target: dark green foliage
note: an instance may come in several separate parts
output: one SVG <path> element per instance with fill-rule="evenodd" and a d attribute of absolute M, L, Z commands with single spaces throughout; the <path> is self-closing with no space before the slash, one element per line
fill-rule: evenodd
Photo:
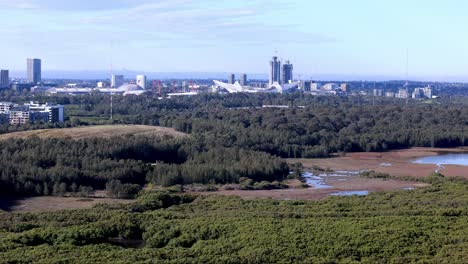
<path fill-rule="evenodd" d="M 13 263 L 19 262 L 52 263 L 60 262 L 77 263 L 155 262 L 160 263 L 346 263 L 353 262 L 376 263 L 402 263 L 417 262 L 440 263 L 464 263 L 468 256 L 468 184 L 454 180 L 446 179 L 438 186 L 414 190 L 383 193 L 372 193 L 366 197 L 333 197 L 320 201 L 302 201 L 244 200 L 240 198 L 212 196 L 197 197 L 161 192 L 142 193 L 135 204 L 99 206 L 92 209 L 42 213 L 0 213 L 0 262 Z M 143 249 L 125 248 L 111 243 L 112 238 L 142 241 Z"/>
<path fill-rule="evenodd" d="M 316 97 L 299 94 L 276 95 L 270 94 L 240 95 L 217 95 L 206 94 L 194 97 L 163 100 L 141 97 L 115 97 L 116 123 L 159 125 L 171 127 L 191 134 L 189 139 L 180 140 L 133 137 L 71 141 L 67 139 L 36 139 L 0 141 L 0 188 L 1 194 L 60 195 L 70 192 L 87 197 L 92 189 L 102 190 L 109 181 L 117 180 L 124 184 L 137 184 L 141 186 L 149 182 L 165 186 L 181 185 L 194 183 L 213 184 L 238 183 L 241 177 L 247 177 L 255 182 L 268 181 L 281 181 L 289 176 L 289 169 L 285 162 L 275 157 L 326 157 L 333 153 L 353 151 L 380 151 L 417 146 L 450 147 L 467 145 L 468 107 L 463 98 L 451 102 L 441 99 L 439 104 L 404 104 L 397 100 L 379 100 L 375 106 L 368 98 L 356 97 Z M 64 124 L 51 124 L 45 125 L 63 127 L 84 124 L 80 119 L 108 117 L 107 96 L 93 95 L 92 96 L 56 97 L 55 101 L 67 105 L 67 112 L 74 118 Z M 6 126 L 0 128 L 0 132 L 40 128 L 37 124 L 16 127 Z M 260 108 L 269 104 L 289 105 L 289 109 Z M 300 169 L 296 167 L 290 177 L 298 177 Z M 23 98 L 8 94 L 13 100 Z"/>
<path fill-rule="evenodd" d="M 237 183 L 241 177 L 246 177 L 255 181 L 268 181 L 283 180 L 289 172 L 289 168 L 285 162 L 278 158 L 265 153 L 237 149 L 217 148 L 194 156 L 181 165 L 173 164 L 157 164 L 152 172 L 147 179 L 155 184 L 166 186 L 170 186 L 178 184 L 187 184 L 200 183 L 204 184 L 211 183 L 218 183 L 222 184 L 229 183 Z"/>
<path fill-rule="evenodd" d="M 109 197 L 118 198 L 125 198 L 127 199 L 134 198 L 142 188 L 137 184 L 123 184 L 121 181 L 117 180 L 110 180 L 106 185 L 106 190 L 107 194 Z"/>
<path fill-rule="evenodd" d="M 165 100 L 140 97 L 115 97 L 114 111 L 116 119 L 110 122 L 109 118 L 108 96 L 97 95 L 53 98 L 57 102 L 67 104 L 67 114 L 74 119 L 63 124 L 46 124 L 46 126 L 68 127 L 80 124 L 76 119 L 89 119 L 89 124 L 117 123 L 158 125 L 176 128 L 180 131 L 192 134 L 197 140 L 197 145 L 191 146 L 198 149 L 216 147 L 235 147 L 265 152 L 283 157 L 325 157 L 332 153 L 342 153 L 354 151 L 380 151 L 417 146 L 424 147 L 451 147 L 468 145 L 467 129 L 468 123 L 468 106 L 466 97 L 451 99 L 443 98 L 432 104 L 423 104 L 411 101 L 409 105 L 405 105 L 403 100 L 398 100 L 381 98 L 374 103 L 372 98 L 360 97 L 317 97 L 298 94 L 281 95 L 271 94 L 255 94 L 249 95 L 239 94 L 225 95 L 205 94 L 193 97 L 183 97 Z M 39 127 L 31 125 L 22 127 L 0 126 L 0 133 L 9 131 L 24 130 Z M 289 105 L 290 109 L 261 108 L 262 105 Z M 294 106 L 305 106 L 298 109 Z"/>
<path fill-rule="evenodd" d="M 32 137 L 25 140 L 20 139 L 0 140 L 0 195 L 50 195 L 61 196 L 69 192 L 79 196 L 89 196 L 91 191 L 106 189 L 110 196 L 118 198 L 131 198 L 139 191 L 140 187 L 147 182 L 168 186 L 197 183 L 237 183 L 240 177 L 247 177 L 257 181 L 280 181 L 286 177 L 289 171 L 287 164 L 282 160 L 265 153 L 229 148 L 198 149 L 193 147 L 199 143 L 192 139 L 176 139 L 139 136 L 120 138 L 71 140 L 67 139 L 41 139 Z"/>

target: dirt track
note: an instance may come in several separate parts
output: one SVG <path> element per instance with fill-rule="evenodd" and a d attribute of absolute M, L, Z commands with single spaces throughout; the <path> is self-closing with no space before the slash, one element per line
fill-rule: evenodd
<path fill-rule="evenodd" d="M 424 177 L 429 175 L 437 169 L 437 165 L 425 164 L 415 164 L 410 162 L 419 157 L 429 156 L 444 153 L 468 153 L 468 148 L 447 149 L 435 148 L 411 148 L 413 149 L 400 150 L 381 153 L 349 153 L 342 157 L 323 159 L 288 159 L 289 163 L 300 162 L 307 168 L 314 166 L 318 166 L 322 168 L 329 168 L 333 170 L 373 170 L 378 172 L 387 173 L 394 176 L 403 176 Z M 466 166 L 452 165 L 444 165 L 444 168 L 439 171 L 446 176 L 459 176 L 468 178 L 468 169 Z"/>

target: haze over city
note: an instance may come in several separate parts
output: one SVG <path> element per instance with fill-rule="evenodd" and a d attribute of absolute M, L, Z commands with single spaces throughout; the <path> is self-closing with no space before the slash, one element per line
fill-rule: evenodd
<path fill-rule="evenodd" d="M 364 79 L 404 79 L 406 75 L 406 62 L 408 53 L 410 80 L 468 81 L 468 37 L 464 34 L 468 19 L 465 13 L 468 3 L 461 1 L 393 1 L 377 2 L 364 0 L 352 1 L 269 1 L 257 0 L 246 2 L 205 0 L 201 1 L 175 0 L 150 1 L 142 0 L 95 1 L 21 0 L 16 1 L 0 0 L 0 14 L 3 19 L 0 27 L 2 58 L 0 66 L 11 69 L 12 77 L 25 75 L 25 57 L 40 57 L 43 61 L 44 78 L 51 78 L 70 75 L 107 76 L 111 66 L 115 72 L 130 71 L 176 73 L 192 72 L 209 73 L 244 72 L 262 77 L 267 75 L 268 69 L 267 61 L 278 51 L 278 56 L 284 60 L 289 59 L 294 62 L 296 72 L 305 78 Z"/>

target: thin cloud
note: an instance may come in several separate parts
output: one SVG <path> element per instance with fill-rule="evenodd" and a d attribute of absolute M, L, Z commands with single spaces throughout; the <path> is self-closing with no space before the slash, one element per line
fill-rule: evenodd
<path fill-rule="evenodd" d="M 11 0 L 0 0 L 0 9 L 36 9 L 40 7 L 33 1 L 29 1 Z"/>

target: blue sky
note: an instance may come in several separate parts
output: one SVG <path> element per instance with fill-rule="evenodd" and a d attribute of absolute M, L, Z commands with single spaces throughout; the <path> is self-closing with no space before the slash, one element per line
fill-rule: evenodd
<path fill-rule="evenodd" d="M 0 0 L 0 48 L 2 52 L 0 67 L 15 70 L 24 70 L 27 56 L 43 58 L 43 70 L 108 70 L 112 61 L 114 70 L 123 69 L 152 72 L 229 72 L 268 73 L 268 61 L 277 49 L 280 58 L 292 60 L 296 73 L 301 73 L 303 78 L 326 75 L 363 77 L 380 76 L 391 78 L 404 78 L 406 70 L 406 54 L 408 49 L 409 59 L 409 74 L 412 79 L 444 80 L 449 79 L 468 80 L 468 2 L 460 0 L 435 1 L 431 0 L 383 0 L 379 1 L 363 0 L 299 0 L 295 1 L 275 0 L 224 1 L 220 0 L 80 0 Z"/>

